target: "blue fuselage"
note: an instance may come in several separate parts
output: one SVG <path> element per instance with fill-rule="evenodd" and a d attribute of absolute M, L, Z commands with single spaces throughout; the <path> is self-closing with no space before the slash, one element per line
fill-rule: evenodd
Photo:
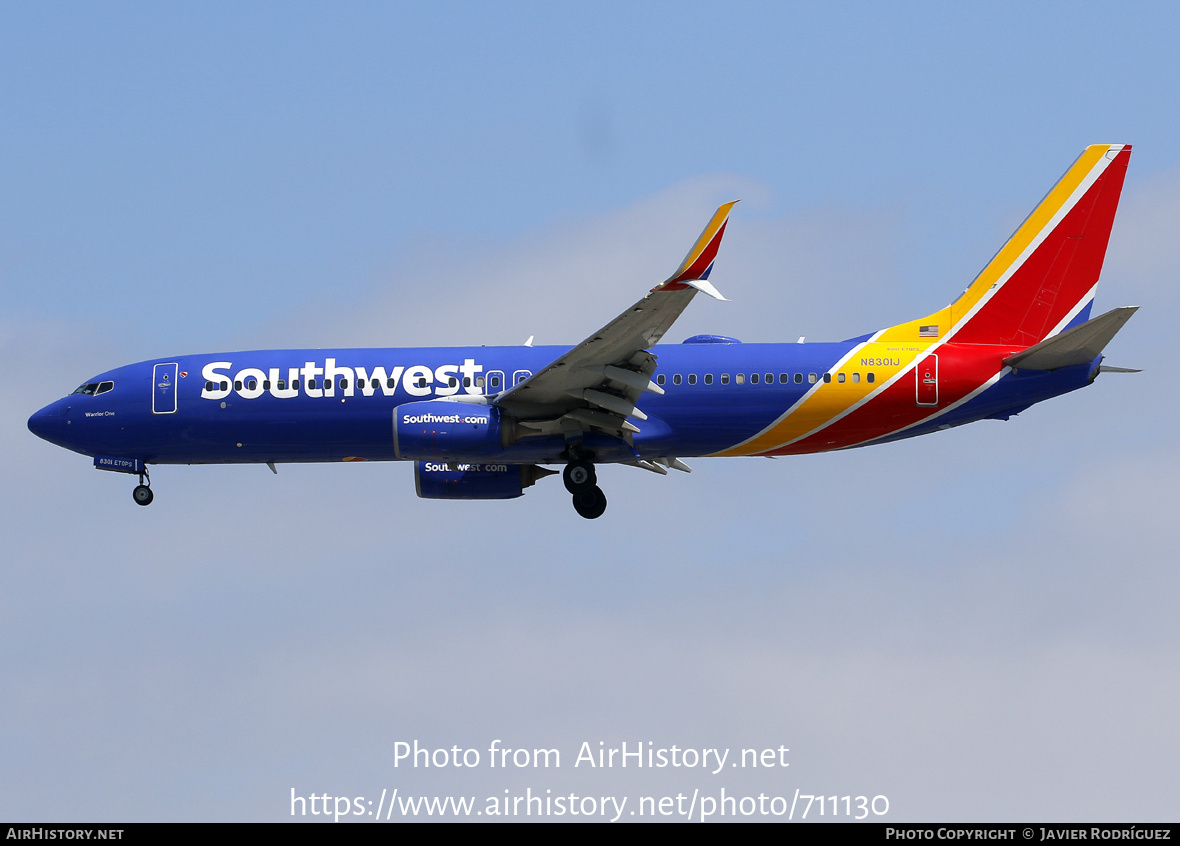
<path fill-rule="evenodd" d="M 293 462 L 394 459 L 393 410 L 403 403 L 462 398 L 478 403 L 545 367 L 568 350 L 564 347 L 470 347 L 385 349 L 276 350 L 183 356 L 137 363 L 102 373 L 89 384 L 105 386 L 101 392 L 74 393 L 45 407 L 30 419 L 29 428 L 42 438 L 86 455 L 137 459 L 149 464 Z M 639 406 L 648 416 L 630 445 L 618 438 L 589 432 L 586 442 L 600 461 L 629 461 L 646 456 L 702 456 L 730 449 L 763 431 L 799 403 L 862 338 L 838 343 L 792 344 L 688 344 L 655 346 L 663 395 L 644 394 Z M 906 437 L 987 417 L 1003 417 L 1038 401 L 1087 385 L 1097 367 L 1093 363 L 1049 372 L 1006 373 L 987 388 L 929 422 L 888 437 L 868 438 L 864 442 Z M 512 463 L 558 463 L 565 444 L 559 435 L 520 438 L 502 449 L 497 458 Z M 947 371 L 939 376 L 950 384 L 955 375 Z"/>

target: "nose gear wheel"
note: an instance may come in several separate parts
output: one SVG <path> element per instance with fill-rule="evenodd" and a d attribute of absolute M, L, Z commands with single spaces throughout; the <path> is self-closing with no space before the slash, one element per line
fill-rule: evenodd
<path fill-rule="evenodd" d="M 150 480 L 145 467 L 144 472 L 139 475 L 139 479 L 140 483 L 133 489 L 133 498 L 136 503 L 141 506 L 146 506 L 151 504 L 154 498 L 154 495 L 150 487 Z"/>

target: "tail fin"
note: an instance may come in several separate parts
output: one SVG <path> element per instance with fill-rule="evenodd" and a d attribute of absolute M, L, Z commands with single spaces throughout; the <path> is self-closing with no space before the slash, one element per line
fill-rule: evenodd
<path fill-rule="evenodd" d="M 1132 146 L 1102 144 L 1087 148 L 954 304 L 927 317 L 884 331 L 881 340 L 912 340 L 937 337 L 963 343 L 1033 345 L 1087 318 L 1103 263 Z"/>

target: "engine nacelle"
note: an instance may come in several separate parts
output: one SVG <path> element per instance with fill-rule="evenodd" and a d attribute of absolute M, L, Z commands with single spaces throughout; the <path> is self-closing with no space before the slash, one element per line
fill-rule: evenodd
<path fill-rule="evenodd" d="M 415 483 L 417 495 L 422 498 L 461 500 L 506 499 L 522 496 L 525 488 L 534 484 L 537 479 L 556 472 L 533 465 L 517 465 L 498 463 L 485 463 L 418 461 L 415 465 Z"/>
<path fill-rule="evenodd" d="M 493 406 L 441 401 L 428 401 L 404 404 L 395 408 L 393 429 L 395 454 L 401 459 L 467 459 L 496 455 L 502 448 L 500 410 Z"/>

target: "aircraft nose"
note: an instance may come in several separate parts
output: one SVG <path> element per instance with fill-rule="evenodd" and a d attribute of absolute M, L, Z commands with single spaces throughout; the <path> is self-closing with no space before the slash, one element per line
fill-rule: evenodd
<path fill-rule="evenodd" d="M 55 444 L 61 444 L 66 426 L 65 410 L 60 401 L 51 404 L 34 413 L 28 420 L 28 427 L 31 432 L 41 438 Z"/>

